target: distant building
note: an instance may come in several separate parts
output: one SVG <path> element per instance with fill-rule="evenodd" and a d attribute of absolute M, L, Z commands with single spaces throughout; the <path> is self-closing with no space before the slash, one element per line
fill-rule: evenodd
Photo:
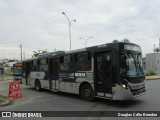
<path fill-rule="evenodd" d="M 3 74 L 4 70 L 3 65 L 1 60 L 0 62 L 0 76 Z"/>
<path fill-rule="evenodd" d="M 146 74 L 146 57 L 144 57 L 142 58 L 143 66 L 145 72 Z"/>
<path fill-rule="evenodd" d="M 7 70 L 11 70 L 13 66 L 13 64 L 17 63 L 18 61 L 19 60 L 15 60 L 3 59 L 5 60 L 0 60 L 0 76 L 5 73 L 6 73 Z"/>
<path fill-rule="evenodd" d="M 149 53 L 151 54 L 146 54 L 146 71 L 147 73 L 151 71 L 156 72 L 154 73 L 160 74 L 160 53 Z"/>
<path fill-rule="evenodd" d="M 3 75 L 4 71 L 4 68 L 2 67 L 0 67 L 0 76 Z"/>
<path fill-rule="evenodd" d="M 18 62 L 9 62 L 8 61 L 7 66 L 11 68 L 13 65 L 14 64 Z"/>

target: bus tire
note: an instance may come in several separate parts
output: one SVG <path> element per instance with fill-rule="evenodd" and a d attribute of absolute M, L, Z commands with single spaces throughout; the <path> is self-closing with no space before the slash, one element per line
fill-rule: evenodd
<path fill-rule="evenodd" d="M 41 89 L 41 85 L 39 80 L 36 80 L 35 83 L 35 89 L 38 91 L 42 90 Z"/>
<path fill-rule="evenodd" d="M 80 94 L 83 99 L 87 101 L 93 101 L 94 99 L 94 94 L 92 86 L 88 84 L 84 84 L 81 88 L 80 90 Z"/>

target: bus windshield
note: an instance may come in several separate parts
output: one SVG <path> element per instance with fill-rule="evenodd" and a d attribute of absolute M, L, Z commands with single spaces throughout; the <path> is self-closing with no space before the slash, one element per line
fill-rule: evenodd
<path fill-rule="evenodd" d="M 13 67 L 13 74 L 21 74 L 22 72 L 22 67 Z"/>
<path fill-rule="evenodd" d="M 139 52 L 139 54 L 128 52 L 130 53 L 121 54 L 120 57 L 120 74 L 124 76 L 134 76 L 132 77 L 139 76 L 144 76 L 144 72 L 143 67 L 141 54 Z"/>

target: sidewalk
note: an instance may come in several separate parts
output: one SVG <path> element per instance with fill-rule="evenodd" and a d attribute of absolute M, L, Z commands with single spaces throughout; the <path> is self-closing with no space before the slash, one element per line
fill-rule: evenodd
<path fill-rule="evenodd" d="M 160 79 L 160 74 L 157 75 L 147 76 L 146 75 L 145 79 L 148 80 Z"/>
<path fill-rule="evenodd" d="M 2 75 L 0 78 L 0 108 L 3 106 L 5 106 L 13 104 L 14 100 L 12 98 L 6 97 L 8 96 L 8 92 L 9 84 L 10 80 L 12 80 L 12 78 L 10 75 L 7 79 L 6 75 L 5 77 L 2 81 Z"/>
<path fill-rule="evenodd" d="M 0 81 L 13 80 L 13 76 L 0 76 Z"/>
<path fill-rule="evenodd" d="M 0 95 L 0 107 L 9 105 L 13 104 L 14 100 L 13 99 L 6 96 Z"/>
<path fill-rule="evenodd" d="M 0 76 L 0 83 L 1 81 L 0 85 L 1 83 L 0 90 L 0 107 L 9 105 L 13 104 L 13 99 L 8 97 L 7 98 L 9 83 L 11 81 L 13 81 L 13 76 Z M 7 86 L 7 88 L 5 85 L 5 87 L 2 85 L 6 84 Z M 6 83 L 7 81 L 7 84 Z"/>

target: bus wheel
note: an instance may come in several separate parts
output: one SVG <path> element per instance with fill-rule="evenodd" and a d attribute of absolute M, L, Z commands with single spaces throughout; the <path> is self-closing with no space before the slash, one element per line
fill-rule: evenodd
<path fill-rule="evenodd" d="M 82 86 L 80 90 L 80 94 L 83 99 L 87 101 L 93 101 L 94 97 L 93 88 L 90 86 L 92 85 L 86 84 Z"/>
<path fill-rule="evenodd" d="M 35 85 L 35 89 L 38 91 L 42 90 L 41 89 L 41 85 L 39 80 L 36 80 Z"/>

